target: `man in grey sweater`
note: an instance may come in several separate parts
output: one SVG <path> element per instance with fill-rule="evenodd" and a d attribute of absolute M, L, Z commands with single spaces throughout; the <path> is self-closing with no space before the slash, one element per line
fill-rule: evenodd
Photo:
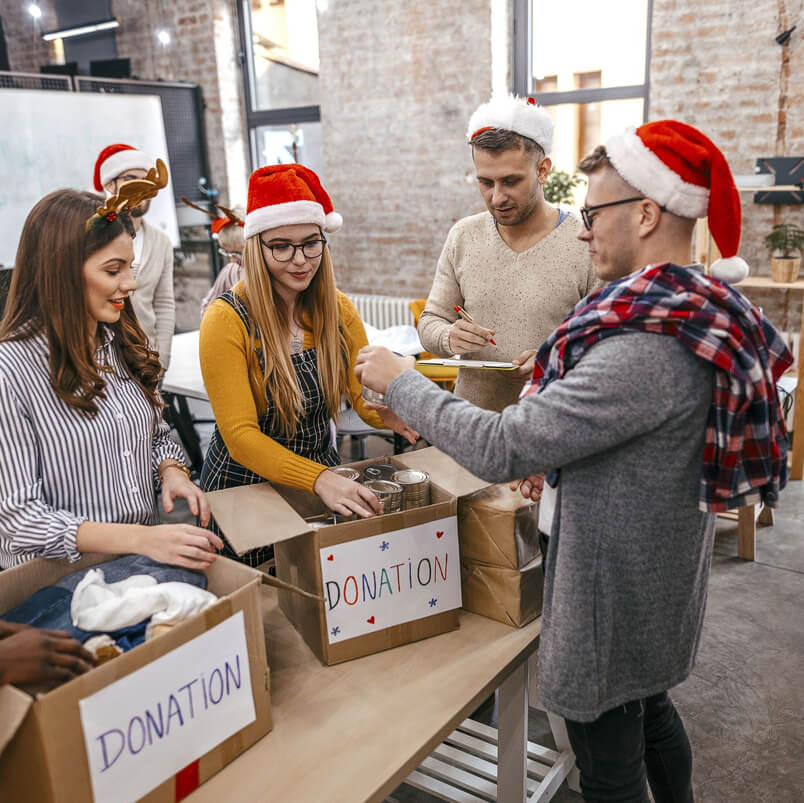
<path fill-rule="evenodd" d="M 539 497 L 539 473 L 561 469 L 545 567 L 543 624 L 540 648 L 540 685 L 545 706 L 566 718 L 586 801 L 648 801 L 647 780 L 657 803 L 692 801 L 691 751 L 684 727 L 666 691 L 690 675 L 701 634 L 714 534 L 714 511 L 762 498 L 772 504 L 785 478 L 782 424 L 775 422 L 779 401 L 764 379 L 781 371 L 789 357 L 766 321 L 754 328 L 754 310 L 739 293 L 687 266 L 695 215 L 708 211 L 711 221 L 725 219 L 714 234 L 725 257 L 734 254 L 739 240 L 739 201 L 723 155 L 695 129 L 668 121 L 641 127 L 639 144 L 631 131 L 610 143 L 615 163 L 602 147 L 580 164 L 590 177 L 581 240 L 587 243 L 598 275 L 612 284 L 582 302 L 539 352 L 534 378 L 543 377 L 540 386 L 501 413 L 482 410 L 435 387 L 405 360 L 376 347 L 361 350 L 356 369 L 362 383 L 386 394 L 386 403 L 424 438 L 491 483 L 523 477 L 523 494 Z M 721 415 L 740 401 L 738 375 L 721 369 L 749 352 L 753 362 L 771 366 L 751 378 L 753 398 L 766 395 L 750 421 Z M 720 454 L 731 436 L 742 446 L 743 437 L 753 450 L 774 455 L 772 476 L 761 476 Z M 651 151 L 655 134 L 669 136 L 676 159 Z M 722 344 L 727 334 L 744 344 L 734 353 Z M 727 186 L 707 187 L 708 171 Z M 701 158 L 708 145 L 718 153 Z"/>

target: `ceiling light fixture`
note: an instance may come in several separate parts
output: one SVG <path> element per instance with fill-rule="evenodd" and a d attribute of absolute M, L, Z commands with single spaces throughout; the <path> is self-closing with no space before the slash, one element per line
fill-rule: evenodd
<path fill-rule="evenodd" d="M 118 28 L 120 24 L 117 19 L 110 19 L 71 28 L 48 32 L 42 35 L 43 40 L 50 41 L 87 35 L 101 31 L 114 29 Z"/>
<path fill-rule="evenodd" d="M 42 16 L 42 12 L 40 7 L 35 3 L 31 3 L 28 7 L 28 12 L 34 19 L 38 19 Z"/>
<path fill-rule="evenodd" d="M 171 41 L 171 37 L 169 33 L 166 29 L 160 29 L 156 35 L 159 42 L 163 45 L 168 45 Z"/>

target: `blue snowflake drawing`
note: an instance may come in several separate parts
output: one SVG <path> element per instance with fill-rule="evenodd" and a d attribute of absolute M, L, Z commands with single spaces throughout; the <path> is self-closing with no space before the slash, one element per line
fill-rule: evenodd
<path fill-rule="evenodd" d="M 331 633 L 332 636 L 337 636 L 340 632 L 340 627 L 337 626 L 332 628 Z"/>
<path fill-rule="evenodd" d="M 390 548 L 390 544 L 386 541 L 382 541 L 380 548 L 381 551 L 385 551 L 389 549 Z"/>
<path fill-rule="evenodd" d="M 428 603 L 430 607 L 435 607 L 437 604 L 437 599 L 435 598 L 431 598 Z"/>

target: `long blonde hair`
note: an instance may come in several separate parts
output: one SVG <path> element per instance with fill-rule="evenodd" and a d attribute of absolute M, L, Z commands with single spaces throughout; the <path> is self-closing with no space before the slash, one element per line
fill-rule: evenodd
<path fill-rule="evenodd" d="M 247 239 L 243 255 L 245 282 L 245 301 L 251 321 L 250 346 L 253 351 L 257 336 L 261 341 L 264 365 L 262 383 L 275 411 L 275 427 L 286 437 L 293 437 L 304 412 L 303 400 L 288 348 L 290 329 L 286 305 L 274 289 L 273 280 L 263 253 L 258 234 Z M 329 249 L 325 245 L 319 267 L 308 288 L 297 296 L 296 307 L 305 326 L 311 328 L 317 351 L 317 367 L 319 380 L 330 417 L 336 415 L 348 385 L 349 356 L 351 347 L 347 333 L 341 322 L 333 268 Z"/>

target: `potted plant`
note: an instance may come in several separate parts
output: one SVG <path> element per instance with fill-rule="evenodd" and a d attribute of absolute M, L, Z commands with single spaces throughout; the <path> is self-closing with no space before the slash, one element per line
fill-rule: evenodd
<path fill-rule="evenodd" d="M 801 254 L 804 247 L 804 230 L 793 224 L 785 223 L 773 226 L 772 231 L 766 236 L 764 243 L 771 256 L 771 272 L 773 281 L 780 282 L 793 282 L 798 278 L 801 265 Z M 798 256 L 794 256 L 794 252 L 798 252 Z"/>
<path fill-rule="evenodd" d="M 553 169 L 543 187 L 545 200 L 549 203 L 554 204 L 574 204 L 573 190 L 584 182 L 584 179 L 576 173 L 571 174 L 565 171 Z"/>

